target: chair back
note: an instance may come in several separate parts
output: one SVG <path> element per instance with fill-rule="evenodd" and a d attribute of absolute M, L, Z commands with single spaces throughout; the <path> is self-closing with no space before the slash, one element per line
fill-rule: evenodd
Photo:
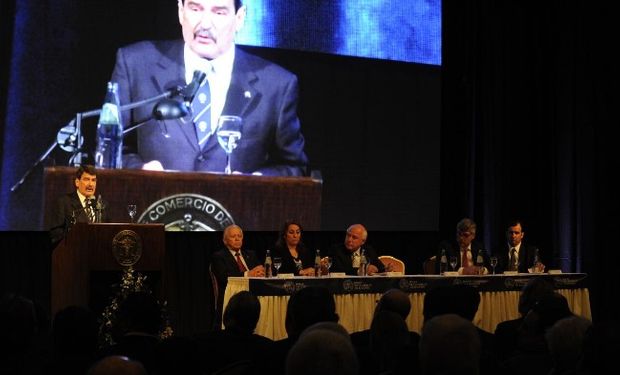
<path fill-rule="evenodd" d="M 405 273 L 405 265 L 403 261 L 392 256 L 387 255 L 383 255 L 378 257 L 378 258 L 383 264 L 388 272 L 396 272 L 400 273 L 404 275 Z"/>
<path fill-rule="evenodd" d="M 423 271 L 425 275 L 432 275 L 437 274 L 436 265 L 436 256 L 432 256 L 424 261 L 423 264 Z"/>

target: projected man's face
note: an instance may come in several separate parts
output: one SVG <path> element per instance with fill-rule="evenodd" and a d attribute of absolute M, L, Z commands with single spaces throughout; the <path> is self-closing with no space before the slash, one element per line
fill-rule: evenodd
<path fill-rule="evenodd" d="M 235 12 L 234 0 L 178 0 L 178 11 L 179 21 L 182 27 L 183 38 L 190 49 L 202 57 L 210 60 L 218 57 L 230 49 L 233 45 L 236 32 L 240 30 L 243 25 L 245 14 L 245 9 L 244 5 Z"/>

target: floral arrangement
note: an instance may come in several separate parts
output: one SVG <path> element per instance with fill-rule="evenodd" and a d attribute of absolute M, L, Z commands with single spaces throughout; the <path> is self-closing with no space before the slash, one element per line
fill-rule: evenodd
<path fill-rule="evenodd" d="M 145 281 L 148 277 L 136 271 L 131 267 L 126 267 L 123 271 L 120 284 L 118 285 L 119 289 L 114 297 L 112 297 L 110 302 L 104 309 L 100 319 L 99 336 L 100 346 L 105 347 L 115 344 L 113 332 L 117 321 L 117 312 L 119 307 L 126 297 L 132 293 L 141 292 L 152 293 Z M 159 334 L 160 338 L 163 339 L 173 336 L 173 330 L 170 324 L 167 309 L 167 301 L 162 302 L 158 302 L 161 308 L 162 314 L 163 327 Z"/>

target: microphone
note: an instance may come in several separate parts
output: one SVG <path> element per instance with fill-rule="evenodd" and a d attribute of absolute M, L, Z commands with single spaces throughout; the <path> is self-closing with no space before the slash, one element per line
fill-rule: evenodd
<path fill-rule="evenodd" d="M 182 90 L 181 94 L 183 97 L 187 106 L 192 102 L 194 97 L 207 76 L 206 73 L 199 70 L 195 70 L 193 74 L 193 78 L 191 82 Z"/>
<path fill-rule="evenodd" d="M 102 222 L 102 213 L 105 207 L 102 201 L 101 196 L 100 194 L 99 194 L 96 201 L 95 216 L 95 222 L 99 223 Z"/>
<path fill-rule="evenodd" d="M 202 83 L 206 78 L 207 74 L 201 71 L 197 70 L 194 72 L 192 81 L 184 87 L 177 90 L 178 95 L 182 97 L 183 102 L 170 98 L 163 99 L 157 103 L 153 109 L 153 117 L 158 120 L 177 119 L 187 116 L 190 112 L 190 104 L 200 87 Z"/>

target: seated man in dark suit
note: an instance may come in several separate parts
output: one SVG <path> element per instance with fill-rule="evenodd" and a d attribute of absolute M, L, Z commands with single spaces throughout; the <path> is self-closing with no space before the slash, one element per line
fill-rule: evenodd
<path fill-rule="evenodd" d="M 483 249 L 481 244 L 475 241 L 477 224 L 470 218 L 464 218 L 457 223 L 455 240 L 450 241 L 446 240 L 442 241 L 439 246 L 436 264 L 436 273 L 440 274 L 440 262 L 442 250 L 444 250 L 449 259 L 455 257 L 457 261 L 456 270 L 461 274 L 472 275 L 481 273 L 484 274 L 488 273 L 488 254 Z M 482 255 L 482 270 L 478 266 L 477 257 Z"/>
<path fill-rule="evenodd" d="M 211 263 L 212 269 L 216 276 L 221 291 L 225 289 L 228 276 L 237 277 L 245 276 L 254 277 L 261 277 L 265 275 L 263 266 L 258 259 L 255 252 L 251 250 L 242 249 L 243 243 L 243 230 L 237 225 L 231 225 L 226 227 L 223 233 L 223 241 L 225 248 L 214 253 L 211 258 Z"/>
<path fill-rule="evenodd" d="M 543 272 L 545 267 L 541 261 L 536 247 L 523 242 L 524 235 L 523 226 L 521 220 L 513 220 L 509 222 L 506 231 L 506 245 L 498 248 L 495 253 L 498 259 L 498 265 L 496 270 L 499 274 L 505 271 L 517 271 L 520 273 L 527 273 L 531 270 L 533 272 Z"/>
<path fill-rule="evenodd" d="M 50 229 L 50 235 L 53 243 L 60 241 L 65 235 L 68 230 L 77 222 L 83 223 L 94 222 L 108 222 L 108 217 L 105 202 L 101 201 L 101 197 L 97 198 L 95 197 L 97 182 L 97 171 L 93 165 L 82 165 L 77 169 L 74 182 L 76 190 L 59 197 L 55 203 L 51 217 Z"/>
<path fill-rule="evenodd" d="M 378 258 L 377 254 L 373 248 L 366 244 L 367 236 L 367 231 L 363 225 L 359 224 L 353 224 L 347 229 L 345 239 L 343 244 L 335 245 L 330 249 L 329 256 L 332 257 L 332 262 L 331 272 L 343 272 L 349 275 L 358 275 L 360 268 L 362 252 L 367 261 L 367 275 L 372 275 L 376 273 L 381 273 L 385 272 L 384 266 Z"/>
<path fill-rule="evenodd" d="M 239 226 L 234 224 L 225 228 L 223 235 L 224 248 L 212 254 L 211 261 L 211 269 L 217 281 L 218 287 L 220 291 L 217 303 L 217 311 L 222 311 L 224 292 L 226 288 L 228 277 L 240 277 L 244 276 L 253 277 L 263 277 L 265 273 L 264 267 L 259 261 L 254 251 L 242 249 L 243 243 L 243 231 Z"/>

